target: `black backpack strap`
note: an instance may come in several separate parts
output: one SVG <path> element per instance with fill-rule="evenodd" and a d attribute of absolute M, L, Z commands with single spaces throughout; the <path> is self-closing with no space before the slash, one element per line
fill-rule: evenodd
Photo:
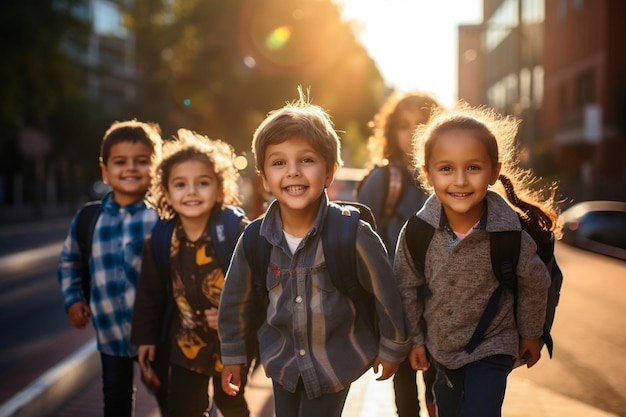
<path fill-rule="evenodd" d="M 490 297 L 486 307 L 473 334 L 464 349 L 466 352 L 471 353 L 480 343 L 483 339 L 486 330 L 497 313 L 500 298 L 504 290 L 508 289 L 512 291 L 514 296 L 515 316 L 517 312 L 517 281 L 516 270 L 519 258 L 521 242 L 521 231 L 490 232 L 490 245 L 492 269 L 500 285 L 494 291 Z"/>
<path fill-rule="evenodd" d="M 264 238 L 260 234 L 260 229 L 263 218 L 258 218 L 247 225 L 243 233 L 242 242 L 245 255 L 251 270 L 253 282 L 253 289 L 256 297 L 267 297 L 266 275 L 271 253 L 271 244 Z"/>
<path fill-rule="evenodd" d="M 376 329 L 374 314 L 373 295 L 364 290 L 358 280 L 356 269 L 357 262 L 356 247 L 356 236 L 360 218 L 360 212 L 358 208 L 349 205 L 341 206 L 334 203 L 330 203 L 322 232 L 322 242 L 326 265 L 333 285 L 342 293 L 348 296 L 354 304 L 356 308 L 370 328 Z"/>
<path fill-rule="evenodd" d="M 230 264 L 234 248 L 241 233 L 241 224 L 246 218 L 244 211 L 238 207 L 228 206 L 223 208 L 216 207 L 212 212 L 210 221 L 211 225 L 210 230 L 211 237 L 215 253 L 219 264 L 225 274 Z"/>
<path fill-rule="evenodd" d="M 559 300 L 563 279 L 563 274 L 554 257 L 554 251 L 555 239 L 553 233 L 549 242 L 544 244 L 537 251 L 540 256 L 545 262 L 551 277 L 551 285 L 548 292 L 547 308 L 542 337 L 541 337 L 548 351 L 550 358 L 552 358 L 553 352 L 553 340 L 550 332 L 555 316 L 555 310 Z"/>
<path fill-rule="evenodd" d="M 98 218 L 102 211 L 102 205 L 100 201 L 94 201 L 85 204 L 80 210 L 77 216 L 75 229 L 76 231 L 76 238 L 79 248 L 81 267 L 81 287 L 85 301 L 89 304 L 91 283 L 91 275 L 89 265 L 89 261 L 93 239 L 93 235 Z"/>
<path fill-rule="evenodd" d="M 405 231 L 405 236 L 407 247 L 413 261 L 415 268 L 425 277 L 425 261 L 426 253 L 436 229 L 414 213 L 407 221 Z M 418 297 L 423 298 L 428 297 L 431 293 L 426 283 L 418 289 Z"/>
<path fill-rule="evenodd" d="M 159 276 L 168 294 L 172 293 L 172 280 L 170 274 L 170 250 L 173 231 L 177 221 L 173 219 L 166 220 L 158 219 L 151 232 L 151 247 L 153 255 L 157 268 Z M 159 340 L 163 343 L 167 341 L 170 321 L 173 313 L 174 303 L 172 299 L 166 305 L 163 315 Z"/>
<path fill-rule="evenodd" d="M 251 270 L 253 298 L 252 307 L 251 329 L 248 333 L 247 338 L 247 347 L 250 360 L 255 357 L 259 364 L 259 355 L 258 342 L 256 336 L 258 330 L 265 320 L 267 314 L 268 300 L 268 293 L 266 283 L 266 277 L 272 248 L 270 243 L 264 237 L 260 236 L 260 229 L 263 218 L 257 218 L 246 226 L 243 233 L 242 240 L 242 244 L 245 256 Z"/>

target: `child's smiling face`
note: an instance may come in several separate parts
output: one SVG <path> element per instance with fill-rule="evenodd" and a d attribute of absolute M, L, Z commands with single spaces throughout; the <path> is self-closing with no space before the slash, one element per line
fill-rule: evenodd
<path fill-rule="evenodd" d="M 283 207 L 295 210 L 303 210 L 313 207 L 317 210 L 319 201 L 324 189 L 332 183 L 335 169 L 328 171 L 326 162 L 321 153 L 314 148 L 307 139 L 301 136 L 293 136 L 280 143 L 269 145 L 266 150 L 263 164 L 264 168 L 262 178 L 265 190 L 271 193 Z"/>
<path fill-rule="evenodd" d="M 434 139 L 432 150 L 429 160 L 424 168 L 428 182 L 434 189 L 435 193 L 442 204 L 452 227 L 454 223 L 470 227 L 480 219 L 484 206 L 484 201 L 489 185 L 493 185 L 499 176 L 500 164 L 493 166 L 489 153 L 484 143 L 471 130 L 451 130 L 443 133 Z M 461 232 L 467 230 L 455 230 Z"/>
<path fill-rule="evenodd" d="M 168 202 L 182 219 L 192 219 L 197 218 L 204 219 L 208 219 L 212 208 L 223 199 L 223 191 L 220 186 L 212 165 L 206 162 L 195 159 L 189 159 L 173 166 L 167 184 L 164 194 Z"/>
<path fill-rule="evenodd" d="M 106 161 L 101 164 L 101 170 L 103 181 L 110 184 L 113 191 L 114 200 L 119 204 L 123 206 L 133 203 L 143 198 L 149 187 L 151 179 L 150 170 L 152 159 L 153 150 L 145 144 L 141 142 L 125 141 L 121 141 L 111 146 L 109 155 Z"/>

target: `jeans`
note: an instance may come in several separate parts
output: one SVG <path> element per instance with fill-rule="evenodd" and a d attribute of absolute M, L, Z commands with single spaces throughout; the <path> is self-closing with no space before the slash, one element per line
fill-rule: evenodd
<path fill-rule="evenodd" d="M 407 359 L 400 364 L 399 367 L 393 378 L 393 382 L 397 412 L 399 417 L 419 417 L 420 409 L 417 386 L 417 372 L 411 366 L 410 361 Z"/>
<path fill-rule="evenodd" d="M 247 379 L 248 367 L 242 367 L 241 379 L 242 383 L 240 390 L 235 397 L 227 395 L 221 388 L 221 374 L 216 374 L 211 377 L 206 375 L 196 373 L 185 368 L 172 364 L 170 368 L 169 395 L 168 399 L 171 417 L 203 417 L 205 412 L 214 408 L 208 395 L 209 381 L 213 377 L 214 405 L 218 407 L 224 417 L 249 417 L 249 410 L 244 396 Z"/>
<path fill-rule="evenodd" d="M 458 369 L 453 370 L 444 368 L 441 364 L 434 364 L 437 368 L 437 374 L 434 386 L 434 392 L 438 417 L 500 417 L 505 394 L 507 378 L 512 369 L 513 359 L 510 355 L 494 355 L 468 364 Z"/>
<path fill-rule="evenodd" d="M 112 356 L 101 353 L 102 377 L 103 385 L 104 407 L 104 417 L 132 417 L 134 413 L 135 388 L 133 382 L 134 358 Z"/>
<path fill-rule="evenodd" d="M 294 393 L 289 392 L 276 382 L 272 380 L 273 386 L 275 409 L 275 417 L 340 417 L 342 413 L 348 393 L 349 387 L 336 393 L 323 395 L 313 399 L 308 399 L 302 381 L 299 381 Z"/>

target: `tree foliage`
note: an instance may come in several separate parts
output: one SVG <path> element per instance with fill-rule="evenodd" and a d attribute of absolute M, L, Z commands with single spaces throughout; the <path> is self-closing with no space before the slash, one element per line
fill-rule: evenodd
<path fill-rule="evenodd" d="M 23 128 L 37 128 L 50 138 L 53 147 L 47 155 L 47 166 L 65 173 L 65 178 L 86 180 L 92 175 L 96 176 L 98 145 L 104 131 L 115 120 L 136 118 L 161 124 L 165 138 L 171 136 L 179 128 L 186 128 L 230 142 L 238 152 L 249 152 L 252 133 L 267 113 L 297 98 L 297 86 L 309 89 L 311 100 L 328 111 L 343 139 L 344 159 L 350 164 L 355 150 L 362 147 L 368 134 L 367 123 L 376 111 L 384 93 L 384 84 L 374 62 L 356 40 L 349 22 L 342 21 L 337 6 L 330 0 L 159 0 L 112 1 L 121 10 L 134 47 L 130 49 L 139 76 L 124 80 L 138 89 L 135 99 L 114 108 L 105 106 L 103 100 L 90 98 L 87 93 L 87 76 L 95 71 L 103 74 L 111 70 L 106 64 L 94 67 L 85 65 L 84 55 L 91 28 L 88 19 L 92 3 L 87 0 L 8 0 L 0 14 L 0 48 L 3 58 L 0 74 L 3 80 L 0 90 L 0 180 L 15 171 L 29 171 L 33 179 L 32 168 L 19 153 L 18 138 Z"/>

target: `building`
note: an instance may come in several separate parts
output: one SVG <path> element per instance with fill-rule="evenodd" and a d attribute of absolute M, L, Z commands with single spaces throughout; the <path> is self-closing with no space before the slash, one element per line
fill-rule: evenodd
<path fill-rule="evenodd" d="M 606 183 L 615 183 L 624 191 L 626 152 L 626 57 L 623 44 L 626 39 L 626 0 L 483 0 L 483 22 L 479 25 L 459 26 L 459 98 L 474 104 L 484 104 L 520 119 L 519 141 L 528 157 L 522 163 L 533 167 L 540 176 L 558 175 L 562 182 L 580 182 L 592 190 Z"/>
<path fill-rule="evenodd" d="M 555 150 L 560 171 L 572 177 L 579 177 L 587 184 L 624 181 L 626 156 L 625 122 L 626 118 L 626 56 L 624 46 L 626 39 L 626 2 L 622 0 L 546 0 L 544 35 L 545 42 L 543 59 L 545 74 L 545 98 L 541 121 L 543 139 Z"/>

